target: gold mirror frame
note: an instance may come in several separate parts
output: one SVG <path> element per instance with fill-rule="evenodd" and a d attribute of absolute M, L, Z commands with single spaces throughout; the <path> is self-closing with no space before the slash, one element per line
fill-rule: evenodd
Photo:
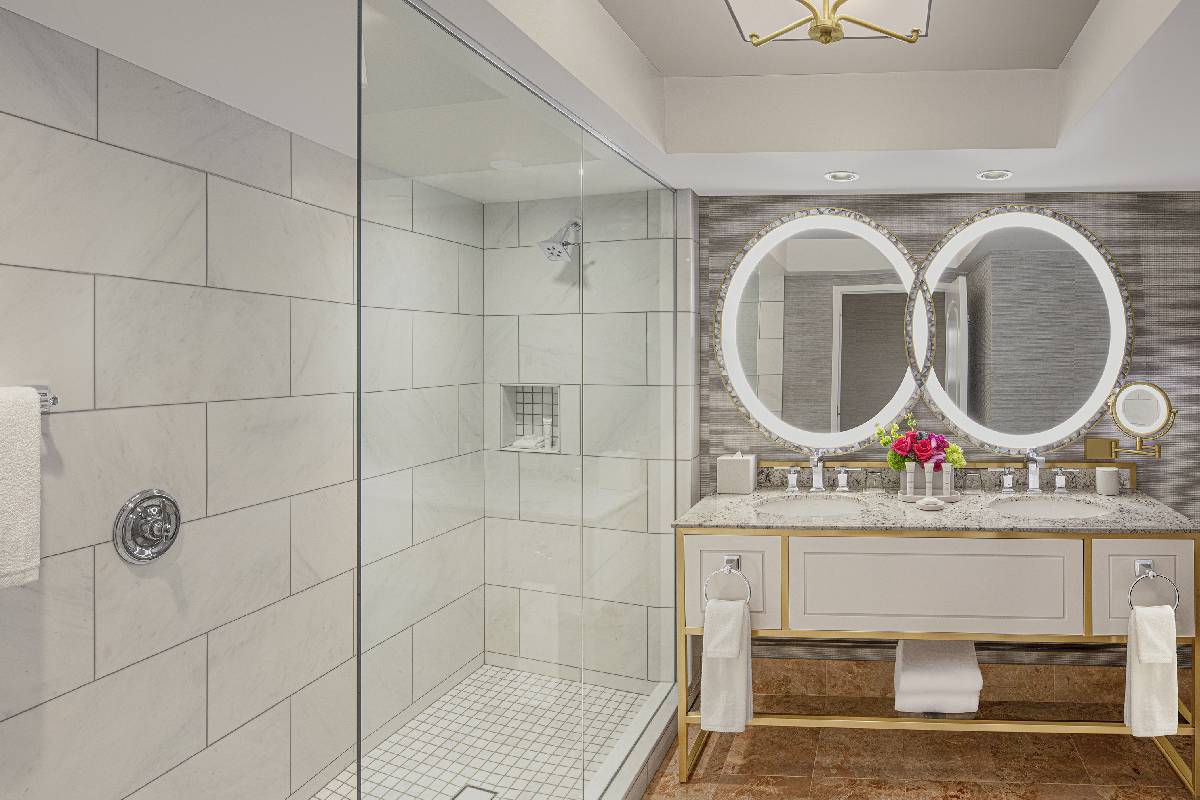
<path fill-rule="evenodd" d="M 1109 410 L 1113 420 L 1118 429 L 1138 442 L 1137 448 L 1141 450 L 1143 441 L 1158 439 L 1167 434 L 1173 426 L 1176 418 L 1176 411 L 1167 393 L 1158 385 L 1148 381 L 1130 381 L 1121 386 L 1114 394 L 1110 402 Z M 1126 391 L 1138 387 L 1146 387 L 1160 397 L 1165 405 L 1166 413 L 1162 424 L 1154 430 L 1149 432 L 1134 430 L 1123 421 L 1118 410 L 1118 405 L 1121 398 Z"/>

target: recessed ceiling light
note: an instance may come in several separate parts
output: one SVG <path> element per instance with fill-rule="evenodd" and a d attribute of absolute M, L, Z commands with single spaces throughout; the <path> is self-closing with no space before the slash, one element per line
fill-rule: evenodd
<path fill-rule="evenodd" d="M 523 166 L 519 161 L 508 159 L 498 159 L 490 162 L 490 166 L 495 170 L 504 171 L 517 169 Z"/>
<path fill-rule="evenodd" d="M 979 172 L 976 177 L 982 181 L 1002 181 L 1011 178 L 1013 174 L 1012 170 L 1000 169 L 993 169 Z"/>
<path fill-rule="evenodd" d="M 860 176 L 856 173 L 851 171 L 831 171 L 824 175 L 825 179 L 834 182 L 850 182 L 858 180 Z"/>

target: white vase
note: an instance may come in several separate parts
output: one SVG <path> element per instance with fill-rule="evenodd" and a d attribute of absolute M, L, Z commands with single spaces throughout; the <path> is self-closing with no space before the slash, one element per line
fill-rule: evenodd
<path fill-rule="evenodd" d="M 942 495 L 948 498 L 954 494 L 954 468 L 947 462 L 943 462 L 942 467 Z"/>
<path fill-rule="evenodd" d="M 926 462 L 924 465 L 925 479 L 925 493 L 926 497 L 932 497 L 934 494 L 934 464 L 930 462 Z"/>

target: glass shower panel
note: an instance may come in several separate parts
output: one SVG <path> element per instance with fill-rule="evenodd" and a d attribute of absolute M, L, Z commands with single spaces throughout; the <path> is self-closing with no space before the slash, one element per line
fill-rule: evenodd
<path fill-rule="evenodd" d="M 581 499 L 580 255 L 582 134 L 579 127 L 403 0 L 368 0 L 362 4 L 360 203 L 360 697 L 361 797 L 452 798 L 469 786 L 510 798 L 571 798 L 583 795 Z M 346 773 L 342 785 L 352 788 L 357 776 Z"/>
<path fill-rule="evenodd" d="M 583 467 L 582 548 L 583 714 L 586 796 L 601 797 L 674 683 L 674 552 L 672 528 L 676 494 L 675 411 L 676 288 L 675 283 L 675 193 L 645 174 L 601 142 L 590 137 L 584 142 L 582 228 L 582 439 Z"/>

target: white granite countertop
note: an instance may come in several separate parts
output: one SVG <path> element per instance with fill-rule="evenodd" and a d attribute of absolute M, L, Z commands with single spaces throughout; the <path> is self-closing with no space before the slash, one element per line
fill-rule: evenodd
<path fill-rule="evenodd" d="M 808 530 L 923 530 L 1045 532 L 1074 532 L 1128 534 L 1160 532 L 1200 533 L 1200 523 L 1143 494 L 1127 492 L 1117 496 L 1102 496 L 1092 492 L 1072 492 L 1065 496 L 1105 511 L 1099 515 L 1066 519 L 1047 519 L 1010 515 L 988 505 L 1001 497 L 1015 498 L 1014 502 L 1026 502 L 1027 498 L 1048 498 L 1063 497 L 1049 492 L 1041 495 L 986 493 L 965 493 L 959 502 L 948 504 L 942 511 L 924 511 L 897 499 L 894 493 L 864 492 L 836 493 L 829 491 L 820 494 L 826 497 L 849 498 L 863 506 L 860 511 L 838 516 L 806 516 L 797 518 L 759 512 L 755 506 L 774 500 L 791 499 L 803 501 L 810 493 L 788 494 L 783 489 L 760 489 L 749 495 L 711 495 L 704 498 L 675 521 L 675 528 L 738 528 Z"/>

